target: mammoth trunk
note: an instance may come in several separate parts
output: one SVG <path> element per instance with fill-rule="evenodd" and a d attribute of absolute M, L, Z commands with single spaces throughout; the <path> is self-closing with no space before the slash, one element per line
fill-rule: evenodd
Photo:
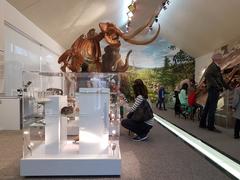
<path fill-rule="evenodd" d="M 132 51 L 131 49 L 127 54 L 125 61 L 125 63 L 124 65 L 121 59 L 121 58 L 115 62 L 113 66 L 112 67 L 112 71 L 119 72 L 123 72 L 127 71 L 127 70 L 129 66 L 128 61 L 129 63 L 129 57 Z"/>

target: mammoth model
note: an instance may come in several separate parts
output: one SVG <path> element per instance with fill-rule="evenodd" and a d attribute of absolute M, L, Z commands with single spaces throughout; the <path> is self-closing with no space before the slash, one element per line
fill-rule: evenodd
<path fill-rule="evenodd" d="M 57 63 L 62 64 L 61 69 L 64 72 L 66 72 L 66 67 L 73 72 L 81 72 L 81 65 L 85 62 L 90 65 L 89 71 L 93 71 L 100 72 L 102 71 L 101 54 L 100 41 L 104 38 L 107 43 L 111 46 L 113 50 L 117 50 L 120 46 L 120 38 L 129 43 L 137 45 L 145 45 L 150 43 L 154 41 L 158 36 L 160 32 L 160 24 L 156 33 L 151 39 L 143 41 L 132 39 L 137 35 L 143 31 L 152 21 L 152 17 L 149 22 L 137 29 L 131 34 L 124 33 L 112 23 L 100 23 L 99 26 L 101 32 L 96 34 L 95 29 L 90 29 L 87 35 L 81 35 L 73 44 L 70 49 L 66 50 L 59 58 Z M 126 67 L 128 62 L 126 62 L 124 66 L 122 62 L 121 63 L 119 57 L 113 64 L 113 69 L 110 62 L 108 69 L 112 69 L 111 72 L 120 70 L 122 72 L 128 70 L 124 67 Z M 127 60 L 130 53 L 130 51 L 127 56 Z M 120 65 L 121 67 L 116 67 Z M 106 64 L 103 66 L 106 67 Z"/>
<path fill-rule="evenodd" d="M 105 52 L 102 57 L 102 72 L 123 72 L 127 71 L 128 67 L 128 60 L 130 55 L 132 51 L 132 50 L 129 51 L 126 57 L 125 64 L 123 64 L 123 62 L 121 58 L 121 56 L 119 52 L 120 49 L 118 47 L 114 46 L 107 45 L 104 49 Z"/>

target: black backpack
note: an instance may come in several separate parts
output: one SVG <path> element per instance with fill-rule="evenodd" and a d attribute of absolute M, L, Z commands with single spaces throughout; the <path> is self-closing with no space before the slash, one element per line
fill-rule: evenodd
<path fill-rule="evenodd" d="M 149 120 L 153 118 L 154 116 L 153 117 L 153 112 L 151 108 L 151 107 L 146 99 L 144 99 L 134 112 L 132 112 L 128 113 L 127 118 L 137 122 L 144 122 Z"/>

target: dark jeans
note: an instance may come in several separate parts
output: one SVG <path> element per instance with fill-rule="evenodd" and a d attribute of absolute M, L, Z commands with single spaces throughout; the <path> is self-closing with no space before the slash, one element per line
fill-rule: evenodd
<path fill-rule="evenodd" d="M 236 119 L 234 131 L 234 137 L 239 137 L 240 127 L 240 119 Z"/>
<path fill-rule="evenodd" d="M 163 98 L 159 98 L 161 99 L 158 99 L 156 106 L 157 108 L 162 109 L 162 104 L 165 111 L 166 108 L 165 107 L 165 99 Z M 159 105 L 159 106 L 158 107 L 158 105 Z"/>
<path fill-rule="evenodd" d="M 195 118 L 194 117 L 196 113 L 197 109 L 199 109 L 198 116 L 197 115 L 197 120 L 199 120 L 200 122 L 203 111 L 203 106 L 197 103 L 196 103 L 190 108 L 192 108 L 191 117 L 191 118 Z"/>
<path fill-rule="evenodd" d="M 165 106 L 165 99 L 164 98 L 160 98 L 159 101 L 159 107 L 161 110 L 163 104 L 164 111 L 166 109 Z"/>
<path fill-rule="evenodd" d="M 137 134 L 138 136 L 143 137 L 147 135 L 152 127 L 152 126 L 149 125 L 143 122 L 136 122 L 130 119 L 124 119 L 121 121 L 121 125 L 125 128 Z"/>
<path fill-rule="evenodd" d="M 215 114 L 217 106 L 217 104 L 219 97 L 219 91 L 217 89 L 213 88 L 209 88 L 208 91 L 208 95 L 205 107 L 204 108 L 203 113 L 201 117 L 200 123 L 200 127 L 208 127 L 208 129 L 212 130 L 216 127 L 214 127 L 215 119 Z M 207 123 L 208 122 L 206 126 L 206 119 L 207 121 L 208 119 Z"/>

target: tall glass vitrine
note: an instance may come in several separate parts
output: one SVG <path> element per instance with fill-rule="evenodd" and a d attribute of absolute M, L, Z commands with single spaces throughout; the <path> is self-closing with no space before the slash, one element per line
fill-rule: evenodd
<path fill-rule="evenodd" d="M 21 176 L 62 176 L 85 175 L 120 175 L 121 169 L 121 157 L 119 143 L 120 122 L 119 91 L 120 79 L 118 74 L 84 73 L 59 73 L 37 72 L 24 72 L 23 75 L 23 139 L 23 156 L 21 160 L 20 170 Z"/>

